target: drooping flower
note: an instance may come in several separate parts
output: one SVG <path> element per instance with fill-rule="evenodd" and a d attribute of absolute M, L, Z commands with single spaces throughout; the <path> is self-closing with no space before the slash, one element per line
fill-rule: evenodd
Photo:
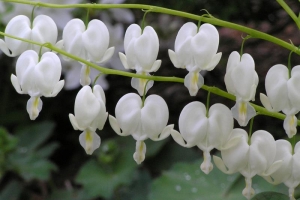
<path fill-rule="evenodd" d="M 171 50 L 168 51 L 171 60 L 173 64 L 176 68 L 186 68 L 189 72 L 184 80 L 184 84 L 188 89 L 191 96 L 195 96 L 204 83 L 204 79 L 199 72 L 202 70 L 212 71 L 221 59 L 222 53 L 217 53 L 219 42 L 219 35 L 217 29 L 213 25 L 209 24 L 204 24 L 200 26 L 199 31 L 195 23 L 188 22 L 181 27 L 177 35 L 175 42 L 175 52 Z"/>
<path fill-rule="evenodd" d="M 29 94 L 31 98 L 27 101 L 27 110 L 30 116 L 30 120 L 35 120 L 42 108 L 42 102 L 40 98 L 41 96 L 50 97 L 55 97 L 64 85 L 64 80 L 59 81 L 61 74 L 61 63 L 59 58 L 55 53 L 49 52 L 44 53 L 40 59 L 38 54 L 32 50 L 26 50 L 18 59 L 16 65 L 16 75 L 11 74 L 11 81 L 14 87 L 19 94 Z"/>
<path fill-rule="evenodd" d="M 120 59 L 125 69 L 135 69 L 137 74 L 147 75 L 151 72 L 156 72 L 159 68 L 161 64 L 161 60 L 156 60 L 158 55 L 159 47 L 159 42 L 158 37 L 154 29 L 150 26 L 146 26 L 143 31 L 137 24 L 133 24 L 128 27 L 125 33 L 124 44 L 125 54 L 119 52 Z M 133 88 L 135 88 L 142 97 L 146 85 L 146 93 L 153 85 L 153 81 L 149 81 L 147 85 L 147 80 L 145 79 L 132 78 L 131 84 Z"/>
<path fill-rule="evenodd" d="M 276 141 L 276 156 L 275 160 L 282 160 L 282 164 L 279 169 L 268 176 L 264 178 L 269 182 L 273 184 L 278 184 L 283 182 L 289 189 L 289 194 L 290 200 L 295 200 L 294 196 L 294 192 L 295 188 L 299 185 L 300 181 L 300 142 L 298 142 L 295 146 L 294 151 L 290 143 L 291 142 L 281 139 Z"/>
<path fill-rule="evenodd" d="M 63 31 L 62 39 L 57 46 L 60 46 L 69 53 L 89 61 L 97 63 L 103 63 L 110 59 L 114 52 L 114 47 L 108 48 L 109 44 L 109 34 L 108 30 L 106 26 L 102 21 L 94 19 L 89 22 L 87 28 L 83 21 L 79 19 L 73 19 L 68 22 Z M 90 67 L 83 64 L 81 70 L 80 81 L 81 85 L 88 85 L 92 82 L 89 76 L 90 72 Z M 63 57 L 67 60 L 71 60 L 69 58 Z"/>
<path fill-rule="evenodd" d="M 225 105 L 221 104 L 215 104 L 211 106 L 208 113 L 206 115 L 206 108 L 204 104 L 200 102 L 192 102 L 185 106 L 180 115 L 179 120 L 179 127 L 180 133 L 174 130 L 171 132 L 172 136 L 176 142 L 182 146 L 187 147 L 191 147 L 196 146 L 203 151 L 204 162 L 201 165 L 201 169 L 204 173 L 208 174 L 213 168 L 211 161 L 210 151 L 215 148 L 220 150 L 224 145 L 227 141 L 230 134 L 233 128 L 233 118 L 231 112 Z M 186 142 L 185 144 L 184 139 Z"/>
<path fill-rule="evenodd" d="M 289 79 L 289 72 L 287 67 L 281 64 L 277 64 L 270 68 L 266 76 L 265 83 L 266 91 L 268 95 L 260 94 L 260 98 L 263 105 L 270 111 L 276 111 L 274 112 L 282 111 L 286 116 L 283 126 L 289 138 L 293 137 L 297 131 L 296 127 L 297 125 L 297 119 L 295 115 L 300 111 L 300 103 L 299 105 L 300 99 L 299 91 L 300 83 L 300 65 L 293 67 L 291 72 L 291 76 Z"/>
<path fill-rule="evenodd" d="M 228 174 L 232 174 L 238 172 L 242 174 L 245 178 L 246 186 L 242 192 L 245 197 L 249 200 L 254 196 L 255 192 L 252 186 L 252 178 L 256 175 L 264 176 L 268 176 L 278 170 L 282 163 L 282 160 L 276 160 L 276 144 L 274 139 L 272 135 L 267 131 L 259 130 L 253 133 L 250 140 L 247 133 L 242 129 L 233 129 L 233 130 L 227 143 L 221 150 L 222 159 L 216 156 L 213 156 L 213 159 L 217 167 L 224 173 Z"/>
<path fill-rule="evenodd" d="M 251 118 L 256 115 L 256 111 L 249 103 L 250 100 L 254 100 L 256 91 L 256 88 L 258 84 L 258 76 L 255 70 L 255 64 L 253 58 L 248 54 L 243 54 L 241 57 L 238 52 L 235 51 L 230 54 L 227 65 L 225 77 L 225 81 L 226 87 L 228 92 L 236 96 L 236 102 L 235 106 L 231 109 L 233 116 L 238 122 L 240 126 L 246 126 Z"/>
<path fill-rule="evenodd" d="M 57 40 L 58 31 L 55 22 L 49 17 L 45 15 L 38 15 L 31 24 L 29 17 L 22 15 L 18 15 L 10 20 L 5 29 L 5 33 L 11 35 L 21 38 L 38 42 L 42 44 L 47 43 L 55 44 Z M 0 39 L 0 49 L 7 55 L 13 57 L 17 56 L 27 50 L 33 50 L 39 52 L 41 46 L 31 44 L 27 42 L 25 42 L 5 36 L 4 41 Z M 43 48 L 43 52 L 49 51 L 47 48 Z"/>
<path fill-rule="evenodd" d="M 92 90 L 90 86 L 84 86 L 78 93 L 76 97 L 75 102 L 74 115 L 69 113 L 69 117 L 72 125 L 75 130 L 80 130 L 84 132 L 79 135 L 79 141 L 81 145 L 85 150 L 87 154 L 91 155 L 95 149 L 99 147 L 101 142 L 100 138 L 96 133 L 96 129 L 102 130 L 105 123 L 108 115 L 105 104 L 106 100 L 104 92 L 101 86 L 95 85 Z"/>
<path fill-rule="evenodd" d="M 146 98 L 143 104 L 141 97 L 134 93 L 130 93 L 123 96 L 118 102 L 115 110 L 116 118 L 110 115 L 109 120 L 110 124 L 113 129 L 118 135 L 125 136 L 131 135 L 136 141 L 136 151 L 133 156 L 135 161 L 139 164 L 145 159 L 146 146 L 144 140 L 149 139 L 156 141 L 161 140 L 169 136 L 170 133 L 174 126 L 175 125 L 167 125 L 169 114 L 168 108 L 166 103 L 160 96 L 156 95 L 151 95 Z"/>
<path fill-rule="evenodd" d="M 73 18 L 72 13 L 71 13 L 74 9 L 75 8 L 58 9 L 54 8 L 42 7 L 37 7 L 39 8 L 35 8 L 34 13 L 38 15 L 39 14 L 43 14 L 48 16 L 52 18 L 58 27 L 59 29 L 63 29 L 67 22 Z M 0 13 L 2 7 L 11 10 L 2 16 L 0 20 L 5 24 L 6 24 L 14 17 L 18 15 L 24 15 L 28 17 L 30 17 L 32 13 L 32 11 L 34 7 L 31 5 L 22 4 L 8 3 L 3 4 L 5 5 L 0 5 Z M 75 4 L 80 3 L 81 0 L 41 0 L 39 1 L 45 3 L 62 4 Z M 36 0 L 29 0 L 32 1 L 38 1 Z"/>

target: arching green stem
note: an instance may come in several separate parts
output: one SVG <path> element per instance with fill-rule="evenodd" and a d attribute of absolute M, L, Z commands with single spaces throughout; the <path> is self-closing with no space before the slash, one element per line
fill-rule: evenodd
<path fill-rule="evenodd" d="M 248 136 L 249 134 L 248 140 L 248 144 L 250 145 L 251 144 L 251 140 L 252 132 L 253 124 L 255 116 L 250 120 L 250 123 L 249 131 Z"/>
<path fill-rule="evenodd" d="M 210 91 L 208 91 L 206 105 L 206 117 L 208 118 L 209 117 L 208 114 L 210 103 Z"/>
<path fill-rule="evenodd" d="M 49 43 L 44 44 L 34 41 L 21 38 L 11 35 L 4 33 L 0 31 L 0 35 L 6 36 L 11 38 L 30 43 L 36 45 L 42 46 L 67 57 L 80 62 L 97 70 L 104 74 L 118 75 L 122 76 L 146 79 L 156 81 L 167 82 L 184 83 L 184 79 L 182 78 L 175 77 L 155 76 L 150 76 L 133 73 L 111 69 L 99 66 L 95 64 L 67 52 Z M 209 86 L 205 85 L 204 84 L 201 88 L 212 93 L 234 101 L 236 100 L 235 96 L 224 91 L 216 87 Z M 251 103 L 251 104 L 255 109 L 256 111 L 262 113 L 260 114 L 276 118 L 283 120 L 285 119 L 285 115 L 282 114 L 277 112 L 271 112 L 269 111 L 263 107 Z M 300 120 L 298 120 L 297 124 L 300 125 Z"/>
<path fill-rule="evenodd" d="M 240 56 L 241 58 L 243 54 L 243 50 L 245 41 L 249 39 L 250 38 L 252 37 L 249 35 L 245 36 L 247 37 L 242 37 L 243 40 L 242 43 L 240 51 Z"/>
<path fill-rule="evenodd" d="M 21 0 L 4 0 L 4 2 L 18 3 L 32 5 L 36 5 L 41 7 L 56 8 L 61 8 L 59 9 L 68 8 L 87 8 L 100 9 L 119 8 L 142 9 L 147 10 L 151 10 L 151 12 L 162 13 L 176 16 L 190 19 L 198 21 L 201 19 L 201 21 L 215 25 L 232 29 L 240 31 L 252 36 L 252 38 L 262 39 L 273 43 L 283 47 L 290 50 L 294 50 L 296 54 L 300 55 L 300 49 L 299 49 L 293 45 L 278 38 L 254 29 L 249 28 L 244 26 L 233 23 L 218 19 L 210 15 L 201 16 L 185 12 L 169 9 L 161 7 L 148 5 L 138 4 L 54 4 L 38 2 L 33 1 Z"/>

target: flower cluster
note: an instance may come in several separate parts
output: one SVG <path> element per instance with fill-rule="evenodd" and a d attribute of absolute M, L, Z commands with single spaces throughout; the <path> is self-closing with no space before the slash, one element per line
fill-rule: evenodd
<path fill-rule="evenodd" d="M 255 109 L 249 102 L 254 100 L 258 83 L 258 76 L 255 70 L 254 59 L 248 53 L 241 55 L 235 51 L 229 55 L 224 81 L 228 92 L 236 97 L 236 103 L 231 110 L 225 105 L 218 103 L 208 108 L 201 102 L 195 101 L 186 105 L 181 112 L 178 121 L 179 131 L 174 129 L 174 124 L 168 125 L 169 115 L 168 105 L 162 97 L 153 94 L 146 97 L 146 93 L 153 85 L 154 81 L 146 78 L 132 78 L 131 85 L 138 93 L 125 94 L 118 102 L 115 109 L 115 117 L 106 111 L 106 99 L 103 88 L 99 85 L 90 86 L 92 81 L 90 77 L 91 66 L 87 65 L 88 62 L 103 64 L 115 54 L 115 47 L 110 47 L 109 42 L 111 33 L 103 21 L 96 19 L 91 20 L 87 25 L 80 19 L 70 19 L 63 28 L 62 39 L 57 42 L 58 32 L 57 25 L 49 16 L 39 15 L 32 20 L 22 14 L 10 19 L 4 32 L 16 38 L 6 37 L 0 41 L 0 49 L 7 55 L 13 57 L 19 56 L 16 65 L 16 75 L 11 74 L 11 83 L 19 94 L 28 94 L 30 98 L 27 103 L 27 112 L 32 120 L 36 119 L 41 111 L 42 105 L 41 97 L 55 97 L 64 86 L 64 80 L 60 80 L 62 70 L 60 58 L 44 46 L 39 44 L 47 43 L 60 48 L 61 52 L 66 52 L 62 56 L 66 62 L 72 61 L 66 55 L 71 54 L 81 60 L 80 82 L 83 87 L 79 91 L 75 99 L 74 114 L 69 114 L 70 121 L 74 129 L 82 131 L 79 137 L 79 143 L 85 150 L 87 154 L 92 154 L 100 145 L 102 139 L 96 134 L 97 129 L 102 130 L 108 118 L 111 127 L 119 136 L 126 136 L 131 135 L 136 141 L 136 148 L 133 157 L 137 164 L 141 164 L 145 159 L 146 149 L 145 140 L 150 139 L 154 141 L 163 140 L 170 135 L 180 145 L 188 148 L 196 146 L 203 151 L 204 160 L 200 167 L 205 174 L 209 174 L 213 168 L 211 152 L 214 148 L 221 152 L 221 157 L 213 156 L 214 163 L 223 172 L 229 174 L 239 172 L 245 177 L 246 186 L 242 193 L 247 199 L 251 199 L 255 192 L 252 187 L 252 178 L 256 175 L 262 176 L 272 184 L 284 183 L 289 189 L 290 198 L 293 199 L 295 187 L 300 184 L 299 142 L 294 147 L 286 140 L 275 140 L 271 133 L 264 130 L 256 130 L 253 134 L 239 128 L 234 128 L 234 118 L 240 126 L 246 126 L 257 113 Z M 168 51 L 171 62 L 177 68 L 186 68 L 188 72 L 184 79 L 184 83 L 191 96 L 195 96 L 204 84 L 204 79 L 199 72 L 203 70 L 210 71 L 214 69 L 221 59 L 222 53 L 218 53 L 219 39 L 219 33 L 213 25 L 206 23 L 198 26 L 188 21 L 180 28 L 175 41 L 175 50 Z M 293 137 L 296 133 L 297 119 L 295 115 L 300 111 L 300 96 L 297 90 L 300 86 L 300 66 L 295 66 L 291 71 L 285 65 L 275 65 L 269 71 L 266 77 L 266 95 L 260 94 L 262 104 L 270 111 L 275 112 L 282 111 L 286 116 L 283 126 L 288 136 Z M 135 70 L 138 75 L 150 76 L 159 69 L 162 61 L 158 59 L 159 43 L 158 35 L 152 26 L 142 28 L 136 24 L 131 24 L 126 30 L 124 38 L 124 47 L 125 53 L 118 53 L 121 62 L 126 70 Z M 28 43 L 31 39 L 35 44 Z"/>

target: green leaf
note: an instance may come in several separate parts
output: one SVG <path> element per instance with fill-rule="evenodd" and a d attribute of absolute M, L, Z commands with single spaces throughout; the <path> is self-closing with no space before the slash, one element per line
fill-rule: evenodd
<path fill-rule="evenodd" d="M 90 198 L 88 198 L 86 193 L 85 193 L 81 190 L 60 190 L 56 189 L 50 194 L 52 195 L 45 200 L 61 200 L 59 199 L 68 200 L 90 200 Z"/>
<path fill-rule="evenodd" d="M 23 185 L 19 182 L 15 180 L 13 180 L 8 183 L 0 193 L 0 199 L 3 200 L 18 200 L 21 193 L 23 189 Z"/>
<path fill-rule="evenodd" d="M 164 172 L 162 176 L 153 181 L 151 188 L 152 188 L 149 196 L 149 200 L 163 200 L 170 199 L 175 200 L 190 199 L 221 200 L 238 200 L 245 199 L 242 194 L 242 191 L 245 186 L 244 178 L 239 174 L 227 175 L 215 168 L 207 175 L 202 172 L 199 167 L 202 160 L 200 162 L 190 163 L 177 163 L 168 171 Z M 287 188 L 283 185 L 274 186 L 268 183 L 260 177 L 257 176 L 253 178 L 253 187 L 257 193 L 263 191 L 277 191 L 287 193 Z"/>
<path fill-rule="evenodd" d="M 261 193 L 260 193 L 254 196 L 251 200 L 290 200 L 290 198 L 286 195 L 281 193 L 275 192 L 263 192 Z"/>
<path fill-rule="evenodd" d="M 52 142 L 54 143 L 51 143 L 47 145 L 42 148 L 38 149 L 38 152 L 37 150 L 36 155 L 43 158 L 48 157 L 59 147 L 59 144 L 56 142 Z"/>
<path fill-rule="evenodd" d="M 135 141 L 131 138 L 127 137 L 127 138 L 122 137 L 122 138 L 113 139 L 117 144 L 119 148 L 119 153 L 115 158 L 113 162 L 105 163 L 99 162 L 95 159 L 90 160 L 82 166 L 77 176 L 75 181 L 83 186 L 85 193 L 89 195 L 90 198 L 92 198 L 100 196 L 106 198 L 112 197 L 114 190 L 118 187 L 124 185 L 128 185 L 132 182 L 132 178 L 137 165 L 133 159 L 132 155 L 133 155 L 135 148 Z M 109 140 L 105 142 L 111 142 Z"/>
<path fill-rule="evenodd" d="M 18 144 L 21 151 L 30 151 L 35 149 L 49 138 L 54 129 L 55 125 L 53 122 L 42 122 L 37 124 L 26 127 L 18 131 L 16 134 L 19 140 L 19 144 Z"/>

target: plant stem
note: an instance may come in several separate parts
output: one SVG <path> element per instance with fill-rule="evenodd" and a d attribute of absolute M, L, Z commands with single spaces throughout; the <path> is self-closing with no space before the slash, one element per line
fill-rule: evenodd
<path fill-rule="evenodd" d="M 246 33 L 254 38 L 262 39 L 273 43 L 295 52 L 296 54 L 300 55 L 300 50 L 292 44 L 291 44 L 280 39 L 265 33 L 244 26 L 229 22 L 218 19 L 210 15 L 205 14 L 201 16 L 180 11 L 169 9 L 161 7 L 141 4 L 63 4 L 65 5 L 59 4 L 54 4 L 38 2 L 21 0 L 2 0 L 5 2 L 17 3 L 43 7 L 62 9 L 65 8 L 87 8 L 100 9 L 121 8 L 138 9 L 147 10 L 151 10 L 151 12 L 162 13 L 181 17 L 191 19 L 198 21 L 200 20 L 204 22 L 210 23 L 218 26 L 225 27 L 236 30 Z M 280 2 L 284 0 L 276 0 Z M 291 15 L 291 11 L 287 12 Z"/>
<path fill-rule="evenodd" d="M 300 21 L 293 11 L 291 9 L 285 2 L 284 0 L 277 0 L 277 1 L 280 5 L 289 15 L 294 21 L 296 24 L 298 28 L 299 30 L 300 28 Z"/>

